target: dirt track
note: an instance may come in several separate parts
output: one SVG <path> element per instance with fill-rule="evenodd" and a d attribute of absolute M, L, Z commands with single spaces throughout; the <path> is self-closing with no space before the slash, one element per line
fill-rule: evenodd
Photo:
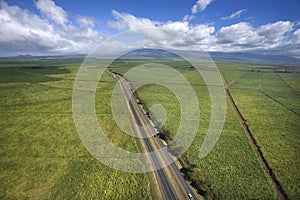
<path fill-rule="evenodd" d="M 237 116 L 249 140 L 251 145 L 257 156 L 261 164 L 272 184 L 274 189 L 278 195 L 279 199 L 283 200 L 288 199 L 275 175 L 273 174 L 272 170 L 269 166 L 263 155 L 252 134 L 246 122 L 235 103 L 233 98 L 229 91 L 230 85 L 234 83 L 243 76 L 244 76 L 245 73 L 244 73 L 229 83 L 225 85 L 225 89 L 228 97 L 233 108 L 235 113 Z"/>

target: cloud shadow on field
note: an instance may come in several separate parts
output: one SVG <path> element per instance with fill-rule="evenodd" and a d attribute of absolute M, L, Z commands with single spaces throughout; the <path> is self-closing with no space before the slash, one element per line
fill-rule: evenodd
<path fill-rule="evenodd" d="M 60 66 L 45 66 L 47 67 L 39 66 L 29 66 L 27 67 L 18 67 L 0 68 L 0 83 L 24 82 L 31 83 L 37 83 L 54 81 L 58 81 L 64 79 L 62 78 L 49 76 L 49 75 L 64 74 L 70 73 L 70 70 L 67 69 Z"/>

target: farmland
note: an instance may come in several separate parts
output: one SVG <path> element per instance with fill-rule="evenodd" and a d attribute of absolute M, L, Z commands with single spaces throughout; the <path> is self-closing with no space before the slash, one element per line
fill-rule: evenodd
<path fill-rule="evenodd" d="M 89 154 L 81 142 L 74 126 L 72 110 L 72 90 L 76 73 L 81 61 L 68 59 L 40 60 L 20 60 L 3 61 L 0 68 L 1 106 L 1 111 L 0 176 L 0 199 L 7 199 L 81 199 L 85 198 L 96 199 L 119 199 L 137 196 L 144 199 L 150 199 L 150 191 L 148 178 L 146 174 L 130 174 L 117 171 L 103 165 Z M 111 131 L 109 137 L 122 148 L 132 151 L 137 151 L 133 139 L 119 133 L 115 125 L 111 123 L 112 116 L 106 107 L 106 98 L 110 97 L 115 81 L 110 75 L 103 78 L 108 82 L 101 82 L 98 87 L 97 98 L 102 100 L 97 106 L 98 117 L 103 129 Z"/>
<path fill-rule="evenodd" d="M 228 104 L 226 119 L 224 128 L 220 138 L 217 144 L 213 150 L 208 156 L 201 160 L 198 156 L 199 148 L 202 143 L 207 130 L 210 118 L 210 103 L 208 91 L 206 87 L 202 86 L 203 80 L 193 71 L 181 69 L 181 73 L 193 84 L 200 83 L 199 85 L 193 85 L 193 89 L 195 90 L 199 100 L 201 114 L 199 130 L 193 144 L 184 155 L 191 163 L 199 165 L 206 175 L 212 187 L 214 198 L 219 199 L 276 199 L 276 194 L 273 190 L 271 185 L 256 156 L 252 149 L 248 139 L 243 130 L 229 103 Z M 172 137 L 176 132 L 180 118 L 180 108 L 174 95 L 169 91 L 161 86 L 153 85 L 148 85 L 138 89 L 137 94 L 145 104 L 148 109 L 154 104 L 158 103 L 163 105 L 167 111 L 168 118 L 164 128 L 171 132 Z M 240 68 L 236 71 L 230 69 L 235 76 L 227 77 L 229 82 L 237 76 L 245 72 Z"/>
<path fill-rule="evenodd" d="M 77 71 L 82 60 L 77 58 L 33 59 L 0 59 L 1 117 L 0 124 L 1 131 L 0 154 L 0 199 L 44 198 L 57 199 L 128 199 L 135 197 L 142 199 L 151 199 L 149 177 L 145 174 L 133 174 L 125 173 L 109 168 L 93 158 L 83 145 L 75 129 L 72 110 L 72 90 Z M 231 83 L 229 90 L 265 158 L 288 198 L 297 200 L 300 196 L 300 179 L 299 164 L 300 140 L 299 136 L 300 90 L 299 86 L 300 74 L 278 72 L 271 66 L 221 62 L 217 64 L 225 83 Z M 268 177 L 261 165 L 229 101 L 224 128 L 217 144 L 207 157 L 199 159 L 198 152 L 207 131 L 210 119 L 210 102 L 209 93 L 201 76 L 184 63 L 163 61 L 167 65 L 172 66 L 190 82 L 198 98 L 201 113 L 198 133 L 193 143 L 183 156 L 187 161 L 200 167 L 203 171 L 215 199 L 277 199 L 276 194 Z M 110 98 L 116 83 L 115 78 L 105 73 L 97 88 L 96 99 L 96 110 L 99 123 L 109 139 L 121 148 L 134 152 L 138 151 L 134 138 L 124 133 L 117 127 L 112 115 Z M 145 85 L 137 90 L 136 94 L 148 110 L 155 104 L 163 105 L 168 115 L 163 130 L 174 137 L 180 121 L 180 106 L 173 93 L 160 85 Z M 126 64 L 119 62 L 115 63 L 112 71 L 123 74 L 135 66 L 149 62 L 146 60 L 130 61 Z"/>
<path fill-rule="evenodd" d="M 299 74 L 293 73 L 281 73 L 274 70 L 274 66 L 268 66 L 232 63 L 217 63 L 225 83 L 231 83 L 230 91 L 239 109 L 246 121 L 267 163 L 276 177 L 285 194 L 289 198 L 294 199 L 299 197 L 299 145 L 298 126 L 299 116 Z M 200 126 L 193 144 L 184 155 L 190 162 L 199 166 L 205 173 L 213 191 L 213 196 L 217 199 L 274 199 L 278 198 L 268 177 L 262 167 L 242 127 L 229 102 L 228 101 L 226 120 L 222 134 L 217 144 L 211 153 L 201 161 L 198 157 L 199 148 L 203 141 L 204 136 L 207 130 L 210 117 L 210 103 L 208 91 L 203 85 L 203 80 L 193 71 L 185 68 L 176 69 L 189 80 L 198 97 L 201 113 Z M 137 95 L 146 108 L 150 109 L 154 104 L 162 104 L 166 110 L 168 117 L 163 132 L 169 132 L 173 138 L 180 123 L 180 106 L 173 93 L 166 88 L 158 85 L 146 85 L 137 90 Z M 113 70 L 124 72 L 124 68 Z"/>
<path fill-rule="evenodd" d="M 299 85 L 300 75 L 293 73 L 274 73 L 269 71 L 248 72 L 232 86 L 232 93 L 238 107 L 245 118 L 254 137 L 264 156 L 288 197 L 291 199 L 295 199 L 299 198 L 300 173 L 299 169 L 300 161 L 299 153 L 300 147 L 299 126 L 299 113 L 300 109 L 299 98 L 300 93 L 297 87 Z"/>

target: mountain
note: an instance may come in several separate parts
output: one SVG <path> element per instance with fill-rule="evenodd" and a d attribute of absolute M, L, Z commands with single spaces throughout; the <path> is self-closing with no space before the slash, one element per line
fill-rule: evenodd
<path fill-rule="evenodd" d="M 300 59 L 295 58 L 290 56 L 282 55 L 275 55 L 254 53 L 244 52 L 207 52 L 214 61 L 224 61 L 244 63 L 260 64 L 281 65 L 296 66 L 300 66 Z M 120 59 L 177 59 L 181 57 L 177 54 L 167 50 L 162 49 L 140 48 L 142 49 L 137 49 L 129 52 L 118 58 Z M 13 57 L 9 57 L 11 58 L 28 59 L 32 58 L 49 59 L 54 59 L 58 58 L 63 59 L 71 59 L 77 58 L 84 59 L 85 54 L 78 54 L 74 55 L 40 56 L 24 55 L 20 55 Z M 191 51 L 186 52 L 193 57 L 197 57 L 197 55 L 203 54 L 203 52 Z M 182 53 L 182 50 L 177 52 Z"/>
<path fill-rule="evenodd" d="M 209 54 L 213 60 L 218 61 L 231 61 L 236 62 L 251 63 L 268 64 L 281 65 L 279 64 L 296 65 L 300 65 L 300 59 L 295 58 L 293 57 L 282 55 L 274 55 L 262 54 L 248 53 L 244 53 L 216 52 L 209 52 Z"/>
<path fill-rule="evenodd" d="M 122 56 L 120 57 L 123 58 L 141 58 L 166 59 L 179 58 L 180 56 L 176 54 L 166 50 L 160 49 L 140 48 L 142 49 L 137 49 L 129 52 Z"/>
<path fill-rule="evenodd" d="M 300 65 L 300 59 L 288 56 L 282 55 L 274 55 L 264 54 L 240 52 L 239 53 L 233 52 L 207 52 L 214 61 L 225 61 L 238 62 L 247 63 L 262 64 L 283 65 L 281 64 L 290 65 Z M 140 49 L 136 49 L 120 57 L 123 59 L 138 58 L 144 59 L 142 58 L 159 59 L 169 59 L 180 58 L 180 56 L 172 52 L 161 49 L 157 49 L 144 48 Z M 187 51 L 191 55 L 196 56 L 200 52 L 195 51 Z"/>

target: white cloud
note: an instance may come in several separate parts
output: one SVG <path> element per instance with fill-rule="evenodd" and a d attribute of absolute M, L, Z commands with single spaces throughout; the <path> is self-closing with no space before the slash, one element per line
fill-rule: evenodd
<path fill-rule="evenodd" d="M 213 1 L 211 0 L 198 0 L 194 6 L 193 6 L 191 10 L 192 10 L 192 14 L 194 15 L 201 11 L 205 10 L 208 5 Z"/>
<path fill-rule="evenodd" d="M 230 19 L 239 18 L 241 14 L 245 13 L 246 12 L 248 11 L 246 9 L 242 9 L 240 10 L 239 10 L 234 13 L 233 13 L 229 16 L 225 17 L 221 17 L 221 20 L 226 20 Z"/>
<path fill-rule="evenodd" d="M 300 30 L 297 22 L 281 21 L 263 25 L 255 28 L 251 23 L 242 22 L 223 27 L 217 31 L 214 26 L 210 24 L 193 24 L 188 21 L 170 21 L 164 22 L 138 17 L 128 13 L 124 13 L 113 10 L 112 13 L 114 20 L 108 22 L 109 26 L 120 31 L 127 30 L 133 30 L 141 35 L 141 39 L 137 44 L 141 47 L 162 47 L 193 50 L 201 47 L 208 51 L 260 51 L 279 54 L 291 55 L 300 57 Z M 11 6 L 0 0 L 0 56 L 8 55 L 25 54 L 42 55 L 59 54 L 88 53 L 98 44 L 103 40 L 101 33 L 96 30 L 97 20 L 93 18 L 85 16 L 76 16 L 76 22 L 72 22 L 68 17 L 68 14 L 60 7 L 58 7 L 60 11 L 56 12 L 52 9 L 51 14 L 41 16 L 16 6 Z M 189 38 L 179 37 L 180 33 L 193 39 L 197 44 L 193 43 Z M 141 28 L 151 28 L 137 31 Z M 62 13 L 57 15 L 53 13 Z"/>
<path fill-rule="evenodd" d="M 79 24 L 80 24 L 81 27 L 94 27 L 96 22 L 97 22 L 97 20 L 91 17 L 79 16 L 76 18 L 76 22 Z"/>
<path fill-rule="evenodd" d="M 263 39 L 263 37 L 259 36 L 249 23 L 244 22 L 240 22 L 240 23 L 225 27 L 222 27 L 219 31 L 216 36 L 218 40 L 218 43 L 225 44 L 229 44 L 232 46 L 249 47 L 260 46 Z"/>
<path fill-rule="evenodd" d="M 289 42 L 292 44 L 300 44 L 300 29 L 299 29 L 295 31 L 292 36 Z"/>
<path fill-rule="evenodd" d="M 140 28 L 152 28 L 139 31 L 148 37 L 147 42 L 141 42 L 149 45 L 147 46 L 163 45 L 168 48 L 172 47 L 177 48 L 177 47 L 184 48 L 188 48 L 192 41 L 188 40 L 184 40 L 183 38 L 175 38 L 180 34 L 184 34 L 189 37 L 195 40 L 200 44 L 207 45 L 214 40 L 212 35 L 216 29 L 210 25 L 202 24 L 198 24 L 194 26 L 190 25 L 188 21 L 172 21 L 164 22 L 154 21 L 150 19 L 136 17 L 130 14 L 126 13 L 121 13 L 117 11 L 113 11 L 114 21 L 109 21 L 108 25 L 119 30 L 136 30 Z M 173 32 L 179 33 L 177 34 Z"/>
<path fill-rule="evenodd" d="M 135 30 L 141 28 L 159 28 L 166 31 L 169 30 L 178 32 L 182 34 L 185 33 L 196 38 L 204 38 L 208 36 L 214 32 L 215 28 L 211 26 L 204 24 L 198 24 L 194 26 L 191 26 L 188 21 L 170 21 L 164 22 L 154 21 L 150 19 L 146 18 L 139 18 L 127 13 L 121 13 L 117 11 L 113 10 L 113 16 L 115 17 L 115 21 L 109 21 L 108 24 L 109 26 L 118 30 Z"/>
<path fill-rule="evenodd" d="M 183 22 L 179 21 L 175 21 L 175 22 L 170 21 L 166 23 L 161 26 L 162 28 L 169 29 L 174 31 L 178 31 L 179 32 L 184 33 L 188 31 L 189 31 L 190 27 L 189 28 L 189 23 L 185 21 Z"/>
<path fill-rule="evenodd" d="M 294 56 L 296 51 L 300 56 L 300 50 L 295 51 L 295 49 L 299 49 L 300 45 L 299 44 L 299 29 L 292 32 L 294 29 L 295 23 L 288 21 L 279 21 L 277 22 L 263 25 L 259 27 L 255 28 L 249 23 L 242 22 L 225 27 L 221 28 L 216 35 L 216 40 L 218 48 L 223 51 L 250 51 L 248 50 L 256 51 L 274 53 L 290 54 Z"/>
<path fill-rule="evenodd" d="M 146 18 L 138 18 L 130 14 L 125 13 L 121 13 L 115 10 L 113 10 L 112 13 L 116 20 L 117 21 L 109 21 L 108 24 L 109 26 L 117 29 L 118 30 L 132 30 L 140 28 L 153 28 L 159 23 Z"/>
<path fill-rule="evenodd" d="M 293 23 L 289 21 L 278 21 L 278 22 L 266 24 L 267 25 L 263 25 L 258 28 L 257 29 L 257 33 L 265 38 L 265 40 L 264 42 L 273 45 L 271 44 L 276 44 L 284 41 L 283 39 L 286 37 L 285 34 L 293 30 L 294 23 Z"/>
<path fill-rule="evenodd" d="M 50 0 L 37 0 L 35 3 L 36 7 L 40 10 L 40 12 L 58 24 L 64 26 L 68 21 L 67 17 L 67 13 L 60 7 L 56 5 L 54 1 Z"/>
<path fill-rule="evenodd" d="M 188 32 L 187 31 L 187 36 L 191 38 L 198 43 L 199 47 L 198 48 L 200 47 L 205 50 L 215 50 L 214 48 L 215 40 L 216 40 L 214 35 L 215 29 L 214 27 L 209 25 L 203 24 L 197 24 L 199 25 L 192 26 Z M 196 46 L 195 48 L 197 48 Z"/>
<path fill-rule="evenodd" d="M 189 21 L 195 18 L 196 14 L 200 12 L 200 11 L 204 11 L 206 8 L 213 0 L 198 0 L 193 6 L 191 9 L 191 13 L 192 12 L 190 15 L 186 15 L 183 17 L 183 21 Z"/>
<path fill-rule="evenodd" d="M 81 53 L 89 52 L 95 45 L 101 41 L 101 37 L 100 33 L 93 29 L 90 22 L 88 26 L 84 26 L 76 27 L 65 23 L 69 20 L 67 19 L 58 22 L 65 24 L 63 28 L 56 26 L 56 22 L 52 23 L 46 19 L 32 13 L 17 6 L 11 6 L 3 1 L 0 1 L 0 54 L 3 55 L 30 54 L 38 55 L 45 54 L 58 54 Z M 84 18 L 80 18 L 81 25 L 83 24 Z"/>
<path fill-rule="evenodd" d="M 195 18 L 195 15 L 186 15 L 183 17 L 183 21 L 189 21 Z"/>
<path fill-rule="evenodd" d="M 32 50 L 36 48 L 41 48 L 45 50 L 51 49 L 51 45 L 57 45 L 58 49 L 60 45 L 64 45 L 65 41 L 58 35 L 53 32 L 53 26 L 47 23 L 47 21 L 42 19 L 37 16 L 32 14 L 25 10 L 23 10 L 16 6 L 9 6 L 4 2 L 2 0 L 1 4 L 0 17 L 0 38 L 2 49 L 7 48 L 11 50 L 21 51 L 27 49 Z"/>

